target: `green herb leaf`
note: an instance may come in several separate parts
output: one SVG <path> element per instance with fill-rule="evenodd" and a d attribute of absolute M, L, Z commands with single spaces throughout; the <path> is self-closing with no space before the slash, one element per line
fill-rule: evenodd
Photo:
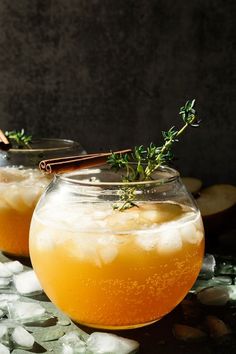
<path fill-rule="evenodd" d="M 32 136 L 25 133 L 24 129 L 21 129 L 21 131 L 15 131 L 17 130 L 11 131 L 6 131 L 5 134 L 6 136 L 10 141 L 13 146 L 17 148 L 30 148 L 30 144 L 32 140 Z"/>
<path fill-rule="evenodd" d="M 165 143 L 161 146 L 157 146 L 151 142 L 149 146 L 146 148 L 142 145 L 134 147 L 132 154 L 117 154 L 113 153 L 108 159 L 108 164 L 116 171 L 123 169 L 127 172 L 122 179 L 123 182 L 131 182 L 151 180 L 151 176 L 160 166 L 167 165 L 174 157 L 172 149 L 174 143 L 178 142 L 180 135 L 182 135 L 188 126 L 195 127 L 199 127 L 200 121 L 197 117 L 194 107 L 195 103 L 195 98 L 191 101 L 187 101 L 184 106 L 180 108 L 179 114 L 180 114 L 184 124 L 179 130 L 173 126 L 167 131 L 163 131 L 162 135 Z M 119 209 L 121 211 L 134 206 L 135 194 L 135 187 L 124 186 L 119 192 L 119 203 L 113 206 L 115 209 Z"/>

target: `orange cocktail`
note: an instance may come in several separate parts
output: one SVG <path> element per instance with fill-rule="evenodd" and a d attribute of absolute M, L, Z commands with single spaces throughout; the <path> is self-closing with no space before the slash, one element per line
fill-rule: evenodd
<path fill-rule="evenodd" d="M 45 187 L 49 183 L 49 179 L 45 177 L 36 169 L 31 169 L 12 167 L 2 167 L 0 170 L 0 226 L 1 224 L 0 233 L 0 249 L 11 254 L 23 256 L 29 256 L 29 249 L 28 242 L 30 222 L 36 204 Z"/>
<path fill-rule="evenodd" d="M 57 139 L 37 139 L 32 141 L 27 146 L 19 148 L 13 146 L 9 151 L 0 151 L 0 250 L 13 255 L 29 257 L 29 231 L 31 218 L 36 204 L 44 189 L 48 185 L 52 178 L 43 176 L 38 169 L 39 160 L 62 156 L 69 153 L 73 155 L 78 152 L 84 152 L 79 144 L 71 140 Z"/>
<path fill-rule="evenodd" d="M 85 192 L 81 190 L 78 196 L 74 192 L 70 184 L 56 181 L 55 191 L 50 192 L 43 199 L 35 211 L 31 225 L 30 240 L 30 252 L 32 263 L 46 293 L 52 301 L 75 321 L 90 326 L 100 328 L 135 328 L 156 321 L 169 312 L 182 300 L 195 281 L 200 270 L 204 249 L 203 226 L 199 212 L 193 207 L 177 203 L 170 200 L 162 201 L 141 201 L 134 207 L 121 212 L 112 208 L 112 203 L 96 199 L 99 188 L 97 187 L 84 199 Z"/>

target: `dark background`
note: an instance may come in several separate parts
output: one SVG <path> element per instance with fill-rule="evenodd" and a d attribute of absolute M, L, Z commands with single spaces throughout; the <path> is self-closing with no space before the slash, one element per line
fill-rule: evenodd
<path fill-rule="evenodd" d="M 236 183 L 235 137 L 236 127 L 234 92 L 235 75 L 233 71 L 234 55 L 233 49 L 235 34 L 234 28 L 236 1 L 231 0 L 43 0 L 0 0 L 0 125 L 2 129 L 19 129 L 23 127 L 35 136 L 71 138 L 79 141 L 89 152 L 129 147 L 139 144 L 148 144 L 152 141 L 161 145 L 161 132 L 173 125 L 180 126 L 182 122 L 178 116 L 179 107 L 188 99 L 196 98 L 199 116 L 202 120 L 202 126 L 197 129 L 190 129 L 175 149 L 178 159 L 174 165 L 184 174 L 202 178 L 205 184 L 220 182 Z"/>

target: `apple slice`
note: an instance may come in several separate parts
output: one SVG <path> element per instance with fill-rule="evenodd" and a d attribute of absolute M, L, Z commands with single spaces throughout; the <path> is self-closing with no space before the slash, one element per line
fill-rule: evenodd
<path fill-rule="evenodd" d="M 220 184 L 218 185 L 214 185 L 204 189 L 200 193 L 199 198 L 197 198 L 197 203 L 200 209 L 202 216 L 207 216 L 219 213 L 228 209 L 232 207 L 236 204 L 236 187 L 232 185 L 224 184 Z"/>
<path fill-rule="evenodd" d="M 197 194 L 200 190 L 202 186 L 202 181 L 199 179 L 191 177 L 183 177 L 181 178 L 188 192 L 193 194 L 193 195 Z"/>
<path fill-rule="evenodd" d="M 221 231 L 221 226 L 228 226 L 227 223 L 230 223 L 233 215 L 235 211 L 236 203 L 236 187 L 232 185 L 224 184 L 217 184 L 201 190 L 199 197 L 195 200 L 201 212 L 204 221 L 204 225 L 209 232 L 217 232 Z"/>

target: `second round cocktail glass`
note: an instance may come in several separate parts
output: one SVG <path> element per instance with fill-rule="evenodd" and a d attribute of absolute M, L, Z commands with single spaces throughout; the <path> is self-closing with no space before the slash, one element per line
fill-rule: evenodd
<path fill-rule="evenodd" d="M 38 168 L 38 164 L 40 160 L 54 157 L 83 152 L 82 146 L 74 141 L 61 139 L 40 139 L 33 140 L 29 147 L 20 149 L 13 148 L 6 152 L 0 150 L 0 223 L 1 227 L 0 232 L 0 250 L 12 255 L 29 257 L 29 248 L 28 244 L 30 223 L 34 208 L 40 196 L 45 188 L 51 181 L 51 177 L 46 177 L 39 172 Z"/>

